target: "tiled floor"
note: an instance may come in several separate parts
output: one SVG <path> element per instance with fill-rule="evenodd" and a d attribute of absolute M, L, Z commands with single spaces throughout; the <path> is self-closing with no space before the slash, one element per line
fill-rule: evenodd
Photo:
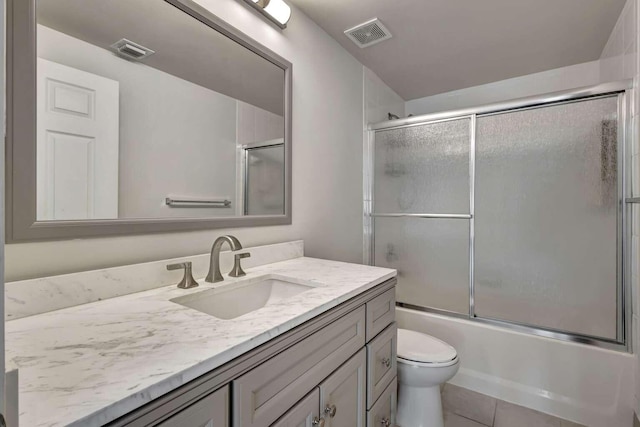
<path fill-rule="evenodd" d="M 445 414 L 445 427 L 584 427 L 578 424 L 520 406 L 449 384 L 446 384 L 442 392 L 443 407 Z"/>

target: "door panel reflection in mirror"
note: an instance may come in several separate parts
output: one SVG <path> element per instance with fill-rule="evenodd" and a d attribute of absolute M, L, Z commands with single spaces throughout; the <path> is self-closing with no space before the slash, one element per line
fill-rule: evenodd
<path fill-rule="evenodd" d="M 248 215 L 285 215 L 285 73 L 283 69 L 166 2 L 133 2 L 126 0 L 36 0 L 38 69 L 37 208 L 37 221 L 58 220 L 222 217 Z M 111 46 L 124 38 L 154 52 L 139 60 L 125 57 Z M 189 204 L 170 206 L 164 201 L 170 196 L 190 200 L 228 200 L 232 203 L 219 206 Z M 265 146 L 271 147 L 253 149 L 246 155 L 245 146 Z"/>
<path fill-rule="evenodd" d="M 39 58 L 37 90 L 38 94 L 37 165 L 37 220 L 98 219 L 118 218 L 118 119 L 119 85 L 116 81 Z"/>

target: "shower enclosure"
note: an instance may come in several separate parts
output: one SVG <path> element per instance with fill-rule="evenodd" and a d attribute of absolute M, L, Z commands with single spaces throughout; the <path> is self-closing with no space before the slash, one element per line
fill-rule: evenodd
<path fill-rule="evenodd" d="M 285 148 L 282 139 L 250 144 L 243 146 L 243 164 L 242 168 L 244 173 L 243 204 L 244 215 L 283 215 L 285 210 L 285 195 L 284 191 L 285 177 Z"/>
<path fill-rule="evenodd" d="M 627 114 L 631 82 L 621 82 L 459 111 L 439 113 L 371 125 L 365 149 L 364 202 L 365 262 L 398 270 L 397 302 L 403 307 L 466 318 L 544 336 L 618 349 L 628 349 L 630 322 L 627 256 L 629 228 L 626 218 L 629 207 L 627 196 Z"/>

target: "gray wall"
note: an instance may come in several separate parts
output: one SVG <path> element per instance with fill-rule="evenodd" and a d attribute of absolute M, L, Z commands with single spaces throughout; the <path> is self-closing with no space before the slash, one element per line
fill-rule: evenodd
<path fill-rule="evenodd" d="M 244 4 L 235 0 L 199 0 L 212 12 L 293 63 L 293 223 L 289 226 L 212 230 L 184 233 L 160 234 L 8 245 L 6 249 L 6 280 L 50 275 L 207 252 L 216 236 L 227 233 L 235 234 L 246 246 L 304 238 L 307 255 L 351 262 L 362 262 L 362 175 L 363 67 L 334 40 L 295 7 L 287 30 L 281 31 L 270 24 Z"/>
<path fill-rule="evenodd" d="M 44 26 L 38 24 L 38 55 L 42 58 L 120 82 L 119 199 L 118 218 L 206 216 L 233 215 L 236 203 L 236 100 L 206 88 L 150 67 L 117 57 L 111 52 Z M 183 209 L 167 207 L 163 198 L 170 196 L 181 196 L 230 198 L 233 206 L 227 209 L 213 208 Z"/>

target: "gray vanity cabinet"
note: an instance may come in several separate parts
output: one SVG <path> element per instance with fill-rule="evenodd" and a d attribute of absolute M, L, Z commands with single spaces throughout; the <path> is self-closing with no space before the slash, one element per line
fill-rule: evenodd
<path fill-rule="evenodd" d="M 396 368 L 395 279 L 391 279 L 300 325 L 182 387 L 111 423 L 109 427 L 373 427 L 391 426 L 395 418 Z"/>
<path fill-rule="evenodd" d="M 320 385 L 320 394 L 321 406 L 326 427 L 365 427 L 366 417 L 366 409 L 365 405 L 366 395 L 366 351 L 362 349 L 331 375 Z"/>
<path fill-rule="evenodd" d="M 279 419 L 272 427 L 365 427 L 366 411 L 365 403 L 366 397 L 365 387 L 366 379 L 366 356 L 365 349 L 362 349 L 333 373 L 300 402 Z"/>
<path fill-rule="evenodd" d="M 395 321 L 395 306 L 396 302 L 395 295 L 395 288 L 393 288 L 374 298 L 366 304 L 366 339 L 368 343 L 371 340 L 382 331 L 390 324 Z"/>
<path fill-rule="evenodd" d="M 384 391 L 396 376 L 397 368 L 396 354 L 397 350 L 397 324 L 393 323 L 371 341 L 367 345 L 367 407 L 370 408 L 380 397 Z"/>
<path fill-rule="evenodd" d="M 395 378 L 383 392 L 380 397 L 371 408 L 368 413 L 367 427 L 390 427 L 395 426 L 395 422 L 397 402 L 397 379 Z"/>
<path fill-rule="evenodd" d="M 363 306 L 353 311 L 270 359 L 233 381 L 233 427 L 268 427 L 290 408 L 303 396 L 319 384 L 340 366 L 346 360 L 365 345 L 365 311 Z"/>
<path fill-rule="evenodd" d="M 167 420 L 159 424 L 158 427 L 229 427 L 229 409 L 230 401 L 229 386 L 226 386 L 221 389 L 198 401 Z"/>
<path fill-rule="evenodd" d="M 320 392 L 318 388 L 316 388 L 300 402 L 291 409 L 270 427 L 318 427 L 320 416 Z"/>

